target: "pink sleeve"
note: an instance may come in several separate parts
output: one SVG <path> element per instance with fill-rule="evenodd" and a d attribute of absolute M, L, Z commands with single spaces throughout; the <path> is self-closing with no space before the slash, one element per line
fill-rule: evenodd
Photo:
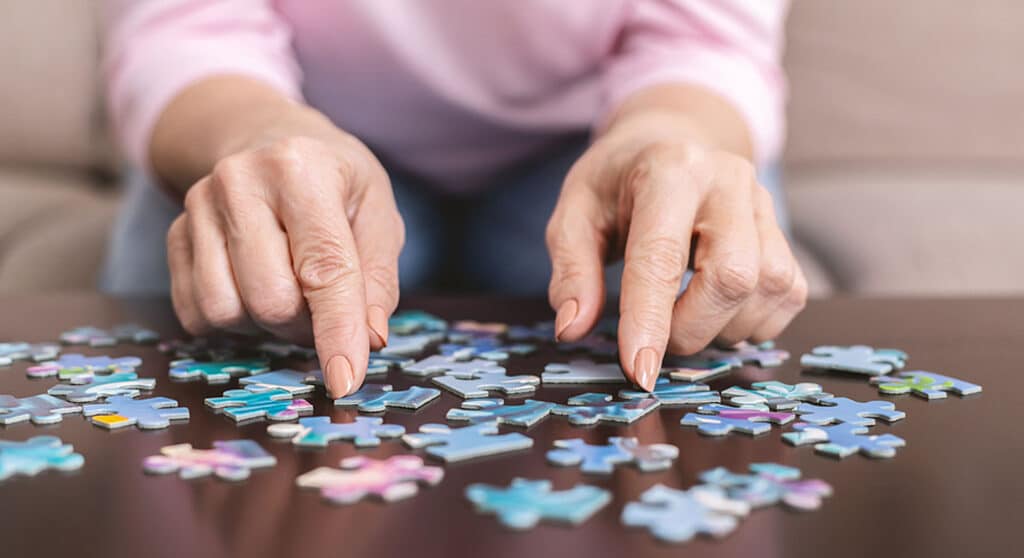
<path fill-rule="evenodd" d="M 715 92 L 734 105 L 748 123 L 754 146 L 756 162 L 762 163 L 778 158 L 783 143 L 786 82 L 780 64 L 784 21 L 788 5 L 786 0 L 637 0 L 630 3 L 615 52 L 604 70 L 605 105 L 599 123 L 603 123 L 626 97 L 651 85 L 667 83 L 685 83 L 699 85 Z"/>
<path fill-rule="evenodd" d="M 104 66 L 107 76 L 109 108 L 121 147 L 131 162 L 148 168 L 148 148 L 152 130 L 160 114 L 175 95 L 194 82 L 216 74 L 238 74 L 262 80 L 293 99 L 300 99 L 300 72 L 291 48 L 290 30 L 266 0 L 106 0 L 104 16 L 106 31 Z"/>

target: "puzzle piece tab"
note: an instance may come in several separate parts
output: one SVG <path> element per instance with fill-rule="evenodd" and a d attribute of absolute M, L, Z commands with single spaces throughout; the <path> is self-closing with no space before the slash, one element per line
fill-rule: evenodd
<path fill-rule="evenodd" d="M 808 368 L 823 369 L 871 375 L 887 374 L 895 369 L 903 368 L 908 357 L 905 352 L 894 349 L 877 349 L 863 345 L 853 346 L 823 346 L 815 347 L 810 354 L 806 354 L 801 357 L 801 366 Z"/>
<path fill-rule="evenodd" d="M 240 422 L 264 418 L 273 421 L 288 421 L 297 419 L 301 415 L 310 414 L 313 410 L 312 405 L 304 399 L 293 399 L 293 395 L 286 390 L 274 389 L 255 391 L 244 389 L 232 389 L 224 392 L 223 396 L 206 398 L 205 403 L 212 408 L 216 409 L 235 421 Z"/>
<path fill-rule="evenodd" d="M 276 458 L 267 452 L 255 441 L 244 440 L 214 441 L 212 450 L 199 450 L 186 443 L 162 447 L 160 456 L 150 456 L 145 459 L 143 465 L 145 472 L 152 474 L 169 474 L 177 472 L 182 479 L 193 479 L 213 474 L 220 479 L 228 481 L 240 481 L 249 477 L 252 469 L 272 467 L 276 464 Z"/>
<path fill-rule="evenodd" d="M 273 424 L 267 427 L 267 431 L 270 436 L 291 438 L 294 445 L 308 447 L 327 447 L 330 441 L 341 440 L 351 441 L 356 447 L 368 447 L 379 446 L 382 438 L 397 438 L 405 433 L 405 427 L 393 424 L 383 424 L 383 419 L 374 417 L 356 417 L 353 423 L 332 423 L 329 417 L 307 417 L 299 419 L 298 424 L 291 423 Z"/>
<path fill-rule="evenodd" d="M 666 378 L 659 378 L 652 392 L 629 389 L 619 390 L 619 397 L 625 399 L 643 399 L 652 397 L 659 400 L 663 406 L 671 407 L 689 405 L 700 405 L 720 402 L 720 394 L 716 391 L 711 391 L 706 384 L 683 382 L 672 382 Z"/>
<path fill-rule="evenodd" d="M 311 374 L 307 372 L 300 372 L 288 369 L 283 369 L 253 375 L 241 378 L 238 383 L 251 391 L 271 389 L 283 389 L 294 395 L 308 394 L 315 390 L 315 377 L 311 379 Z"/>
<path fill-rule="evenodd" d="M 269 371 L 269 360 L 259 358 L 243 359 L 216 361 L 197 361 L 192 359 L 172 360 L 169 375 L 173 380 L 192 380 L 201 378 L 210 384 L 218 384 L 227 383 L 234 376 L 245 376 L 262 373 Z"/>
<path fill-rule="evenodd" d="M 377 413 L 392 408 L 415 410 L 441 396 L 438 389 L 413 386 L 406 390 L 394 391 L 390 384 L 365 384 L 357 391 L 347 396 L 335 400 L 335 406 L 356 406 L 360 412 Z"/>
<path fill-rule="evenodd" d="M 767 433 L 771 428 L 770 423 L 779 424 L 786 424 L 795 418 L 794 413 L 765 411 L 753 409 L 741 409 L 715 404 L 701 406 L 696 413 L 687 413 L 682 419 L 680 424 L 686 426 L 696 426 L 700 434 L 711 436 L 722 436 L 734 431 L 750 435 L 757 435 Z"/>
<path fill-rule="evenodd" d="M 87 356 L 80 354 L 71 353 L 61 355 L 59 358 L 28 367 L 26 372 L 29 377 L 38 378 L 49 377 L 57 375 L 61 380 L 69 380 L 73 383 L 88 383 L 94 374 L 103 374 L 113 372 L 132 372 L 142 364 L 142 359 L 134 356 L 112 358 L 108 356 Z"/>
<path fill-rule="evenodd" d="M 556 449 L 548 451 L 546 458 L 550 463 L 562 466 L 572 466 L 579 465 L 582 472 L 590 474 L 611 474 L 616 465 L 625 464 L 633 464 L 643 472 L 664 470 L 670 467 L 672 462 L 678 455 L 678 448 L 669 444 L 659 444 L 641 445 L 636 438 L 610 437 L 607 445 L 589 445 L 581 439 L 555 440 Z"/>
<path fill-rule="evenodd" d="M 887 433 L 882 435 L 866 435 L 869 428 L 848 423 L 841 423 L 825 426 L 797 422 L 793 427 L 795 431 L 782 434 L 784 440 L 794 446 L 813 444 L 816 452 L 840 458 L 844 458 L 859 452 L 873 458 L 891 458 L 895 456 L 897 448 L 905 446 L 906 442 L 903 438 Z"/>
<path fill-rule="evenodd" d="M 982 392 L 982 386 L 952 377 L 926 371 L 905 371 L 892 376 L 878 376 L 871 378 L 871 383 L 877 385 L 881 393 L 888 395 L 911 393 L 929 400 L 946 398 L 948 391 L 963 396 L 975 394 Z"/>
<path fill-rule="evenodd" d="M 766 410 L 791 410 L 803 402 L 815 402 L 825 398 L 832 397 L 832 394 L 824 392 L 819 384 L 807 382 L 792 384 L 774 381 L 768 381 L 754 382 L 751 389 L 734 386 L 723 391 L 722 395 L 728 397 L 730 404 L 739 407 Z"/>
<path fill-rule="evenodd" d="M 420 427 L 419 433 L 405 434 L 402 439 L 407 446 L 416 449 L 426 447 L 427 454 L 448 462 L 456 462 L 486 456 L 527 449 L 533 446 L 533 439 L 518 433 L 498 434 L 498 421 L 473 424 L 464 427 L 454 428 L 439 424 L 426 424 Z"/>
<path fill-rule="evenodd" d="M 558 363 L 547 364 L 541 377 L 544 384 L 575 384 L 598 383 L 627 383 L 624 374 L 620 366 L 616 363 L 597 363 L 588 359 L 575 359 L 566 364 Z"/>
<path fill-rule="evenodd" d="M 616 423 L 632 423 L 660 406 L 660 401 L 654 398 L 638 399 L 623 401 L 612 401 L 612 395 L 597 393 L 585 393 L 571 398 L 567 401 L 568 405 L 556 405 L 551 412 L 558 415 L 567 416 L 570 423 L 574 425 L 591 425 L 601 421 Z"/>
<path fill-rule="evenodd" d="M 468 374 L 480 372 L 505 372 L 504 368 L 492 361 L 480 359 L 475 359 L 467 361 L 462 361 L 441 355 L 433 355 L 402 368 L 403 372 L 415 376 L 428 376 L 438 374 L 454 373 L 459 374 Z"/>
<path fill-rule="evenodd" d="M 670 543 L 680 543 L 688 541 L 698 534 L 722 537 L 732 532 L 738 526 L 738 518 L 748 515 L 750 508 L 747 503 L 729 499 L 720 488 L 708 486 L 697 486 L 685 491 L 674 489 L 658 484 L 645 491 L 638 502 L 630 502 L 624 507 L 621 517 L 622 524 L 633 527 L 644 527 L 657 539 Z"/>
<path fill-rule="evenodd" d="M 80 412 L 83 407 L 68 402 L 48 394 L 41 394 L 23 398 L 17 398 L 10 395 L 0 395 L 0 424 L 7 425 L 30 420 L 35 424 L 50 424 L 61 422 L 64 414 Z"/>
<path fill-rule="evenodd" d="M 139 395 L 141 390 L 151 390 L 155 388 L 156 380 L 151 378 L 139 378 L 135 372 L 117 372 L 107 375 L 93 377 L 89 383 L 75 384 L 59 384 L 47 390 L 49 395 L 60 396 L 72 402 L 90 402 L 102 398 L 114 396 L 123 396 L 134 397 Z M 87 378 L 77 377 L 75 381 L 83 381 Z"/>
<path fill-rule="evenodd" d="M 433 377 L 432 381 L 436 384 L 463 398 L 486 398 L 491 391 L 499 391 L 508 395 L 516 395 L 533 393 L 541 380 L 535 376 L 529 375 L 521 375 L 507 376 L 505 370 L 499 371 L 476 372 L 466 373 L 452 372 L 442 375 Z"/>
<path fill-rule="evenodd" d="M 296 480 L 297 485 L 304 488 L 319 488 L 323 498 L 335 504 L 351 504 L 371 495 L 388 502 L 410 497 L 418 493 L 418 483 L 434 487 L 442 480 L 444 473 L 440 467 L 426 466 L 419 457 L 407 455 L 397 455 L 384 460 L 376 460 L 361 456 L 348 458 L 341 461 L 342 470 L 325 467 L 321 467 L 299 476 Z"/>
<path fill-rule="evenodd" d="M 821 506 L 822 500 L 832 494 L 832 487 L 822 479 L 800 479 L 801 474 L 798 469 L 772 463 L 756 463 L 749 466 L 752 474 L 735 474 L 722 467 L 703 472 L 699 477 L 702 482 L 722 488 L 731 499 L 745 502 L 755 508 L 772 505 L 782 502 L 791 508 L 804 511 L 817 509 Z"/>
<path fill-rule="evenodd" d="M 156 397 L 145 399 L 135 399 L 123 396 L 112 396 L 102 403 L 85 405 L 82 410 L 83 415 L 91 418 L 92 423 L 108 429 L 116 429 L 134 425 L 141 429 L 160 429 L 167 428 L 172 421 L 187 421 L 190 417 L 189 409 L 185 407 L 179 407 L 176 400 L 164 397 Z"/>
<path fill-rule="evenodd" d="M 553 491 L 551 482 L 546 480 L 532 480 L 516 477 L 507 488 L 483 484 L 473 484 L 466 488 L 466 496 L 474 505 L 478 512 L 495 514 L 500 522 L 507 527 L 519 530 L 530 529 L 542 520 L 548 520 L 576 525 L 584 522 L 610 502 L 612 493 L 597 487 L 586 485 L 578 485 L 569 490 Z"/>
<path fill-rule="evenodd" d="M 461 408 L 453 408 L 448 411 L 446 419 L 450 421 L 462 421 L 474 423 L 497 421 L 499 423 L 513 426 L 530 427 L 547 417 L 556 404 L 529 399 L 524 401 L 521 405 L 506 405 L 504 400 L 493 398 L 464 400 Z"/>
<path fill-rule="evenodd" d="M 874 418 L 879 418 L 888 422 L 893 422 L 905 418 L 906 413 L 896 410 L 893 403 L 885 401 L 878 401 L 860 402 L 844 397 L 831 397 L 819 400 L 819 404 L 803 403 L 796 407 L 795 412 L 800 415 L 802 421 L 815 424 L 825 424 L 841 422 L 863 426 L 869 426 L 875 424 Z"/>
<path fill-rule="evenodd" d="M 70 471 L 80 469 L 84 463 L 84 458 L 81 454 L 75 453 L 72 445 L 63 443 L 60 438 L 52 436 L 37 436 L 23 442 L 0 440 L 0 482 L 15 475 L 32 476 L 36 475 L 44 470 Z"/>
<path fill-rule="evenodd" d="M 6 366 L 10 365 L 15 361 L 27 360 L 37 362 L 52 360 L 57 358 L 61 350 L 61 346 L 53 343 L 38 343 L 13 342 L 9 343 L 0 343 L 0 366 Z"/>

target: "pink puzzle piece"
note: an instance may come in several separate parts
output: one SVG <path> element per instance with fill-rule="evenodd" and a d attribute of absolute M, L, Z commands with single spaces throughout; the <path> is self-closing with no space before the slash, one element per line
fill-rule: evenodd
<path fill-rule="evenodd" d="M 304 488 L 319 488 L 324 499 L 336 504 L 348 504 L 356 502 L 369 495 L 374 495 L 385 501 L 393 501 L 411 497 L 418 492 L 417 481 L 433 487 L 442 480 L 444 473 L 440 467 L 425 466 L 421 458 L 409 455 L 397 455 L 384 460 L 376 460 L 361 456 L 348 458 L 341 461 L 342 470 L 322 466 L 300 476 L 296 480 L 297 485 Z"/>
<path fill-rule="evenodd" d="M 240 481 L 248 478 L 252 469 L 256 468 L 273 467 L 276 463 L 276 458 L 267 452 L 253 440 L 240 440 L 218 441 L 213 442 L 213 449 L 205 450 L 194 449 L 189 443 L 162 447 L 161 455 L 147 457 L 144 461 L 144 470 L 151 474 L 167 474 L 178 472 L 181 478 L 188 479 L 203 477 L 212 474 L 223 480 L 232 481 Z"/>

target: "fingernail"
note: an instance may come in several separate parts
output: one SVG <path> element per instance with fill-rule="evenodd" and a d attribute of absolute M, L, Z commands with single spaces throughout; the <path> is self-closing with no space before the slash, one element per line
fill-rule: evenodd
<path fill-rule="evenodd" d="M 351 365 L 347 358 L 341 355 L 336 355 L 329 360 L 326 369 L 326 375 L 330 380 L 332 396 L 337 398 L 348 395 L 353 383 L 353 370 Z"/>
<path fill-rule="evenodd" d="M 561 304 L 556 313 L 555 326 L 555 338 L 558 342 L 565 330 L 572 324 L 576 317 L 578 312 L 578 302 L 574 299 L 569 299 Z"/>
<path fill-rule="evenodd" d="M 660 360 L 656 351 L 650 347 L 644 347 L 636 355 L 634 362 L 634 375 L 641 387 L 649 392 L 653 390 L 660 371 Z"/>
<path fill-rule="evenodd" d="M 377 341 L 371 344 L 377 347 L 384 347 L 387 345 L 388 331 L 388 322 L 386 314 L 382 308 L 376 305 L 368 306 L 367 313 L 367 322 L 371 335 L 376 337 Z"/>

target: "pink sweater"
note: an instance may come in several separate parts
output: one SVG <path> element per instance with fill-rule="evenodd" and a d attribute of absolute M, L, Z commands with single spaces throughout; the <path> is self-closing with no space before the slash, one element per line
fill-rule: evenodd
<path fill-rule="evenodd" d="M 157 117 L 173 97 L 189 84 L 215 74 L 238 74 L 260 79 L 293 98 L 304 100 L 404 168 L 459 188 L 535 151 L 564 134 L 598 126 L 625 97 L 651 84 L 686 83 L 707 87 L 731 102 L 747 120 L 759 162 L 776 158 L 782 142 L 785 81 L 779 63 L 786 0 L 354 0 L 107 0 L 106 64 L 111 112 L 124 150 L 132 161 L 145 167 L 148 142 Z"/>

